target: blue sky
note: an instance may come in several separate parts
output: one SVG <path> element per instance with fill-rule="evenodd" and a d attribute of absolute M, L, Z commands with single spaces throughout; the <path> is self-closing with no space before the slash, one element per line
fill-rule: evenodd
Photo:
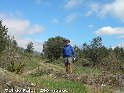
<path fill-rule="evenodd" d="M 124 0 L 10 0 L 12 1 L 4 0 L 0 0 L 0 19 L 3 20 L 3 25 L 6 25 L 11 36 L 14 35 L 14 36 L 17 41 L 19 46 L 26 48 L 26 46 L 31 40 L 34 44 L 35 48 L 35 50 L 39 51 L 43 50 L 42 49 L 43 42 L 48 40 L 48 38 L 58 36 L 62 36 L 62 37 L 70 39 L 72 45 L 76 45 L 80 46 L 85 42 L 89 43 L 92 39 L 98 36 L 101 36 L 103 40 L 103 44 L 108 47 L 122 46 L 123 48 L 124 44 L 123 42 L 124 36 Z"/>

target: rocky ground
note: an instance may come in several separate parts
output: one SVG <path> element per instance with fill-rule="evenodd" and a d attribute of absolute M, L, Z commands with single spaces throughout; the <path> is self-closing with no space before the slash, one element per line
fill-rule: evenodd
<path fill-rule="evenodd" d="M 35 88 L 35 85 L 33 83 L 24 81 L 23 78 L 18 75 L 17 75 L 13 73 L 11 73 L 5 70 L 0 68 L 0 93 L 28 93 L 26 92 L 31 93 L 27 91 L 32 91 L 28 89 L 33 89 L 34 86 Z"/>

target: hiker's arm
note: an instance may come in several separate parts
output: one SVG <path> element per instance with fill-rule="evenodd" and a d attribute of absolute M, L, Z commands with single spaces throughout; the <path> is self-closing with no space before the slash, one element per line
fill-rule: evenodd
<path fill-rule="evenodd" d="M 71 45 L 71 50 L 74 57 L 75 59 L 76 57 L 76 55 L 73 47 Z"/>
<path fill-rule="evenodd" d="M 62 50 L 62 55 L 64 59 L 64 47 Z"/>

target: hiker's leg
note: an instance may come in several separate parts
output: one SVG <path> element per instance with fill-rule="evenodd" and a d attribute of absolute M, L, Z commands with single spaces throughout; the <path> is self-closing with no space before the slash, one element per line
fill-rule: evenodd
<path fill-rule="evenodd" d="M 69 75 L 71 73 L 70 68 L 70 62 L 68 66 L 69 71 Z"/>
<path fill-rule="evenodd" d="M 64 61 L 66 73 L 68 73 L 68 62 L 67 58 L 64 58 Z"/>
<path fill-rule="evenodd" d="M 68 62 L 68 74 L 70 74 L 70 64 Z"/>
<path fill-rule="evenodd" d="M 69 60 L 69 72 L 71 75 L 72 71 L 72 66 L 73 62 L 72 57 L 69 57 L 68 62 Z"/>
<path fill-rule="evenodd" d="M 72 73 L 72 65 L 74 64 L 70 64 L 70 73 Z"/>
<path fill-rule="evenodd" d="M 69 67 L 68 63 L 65 63 L 66 71 L 67 75 L 69 72 Z"/>
<path fill-rule="evenodd" d="M 72 65 L 73 64 L 69 63 L 69 74 L 72 74 Z"/>

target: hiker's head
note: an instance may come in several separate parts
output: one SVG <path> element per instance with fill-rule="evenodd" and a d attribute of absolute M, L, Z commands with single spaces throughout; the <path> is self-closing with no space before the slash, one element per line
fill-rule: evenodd
<path fill-rule="evenodd" d="M 66 44 L 70 43 L 70 40 L 66 39 L 64 41 L 65 45 Z"/>

